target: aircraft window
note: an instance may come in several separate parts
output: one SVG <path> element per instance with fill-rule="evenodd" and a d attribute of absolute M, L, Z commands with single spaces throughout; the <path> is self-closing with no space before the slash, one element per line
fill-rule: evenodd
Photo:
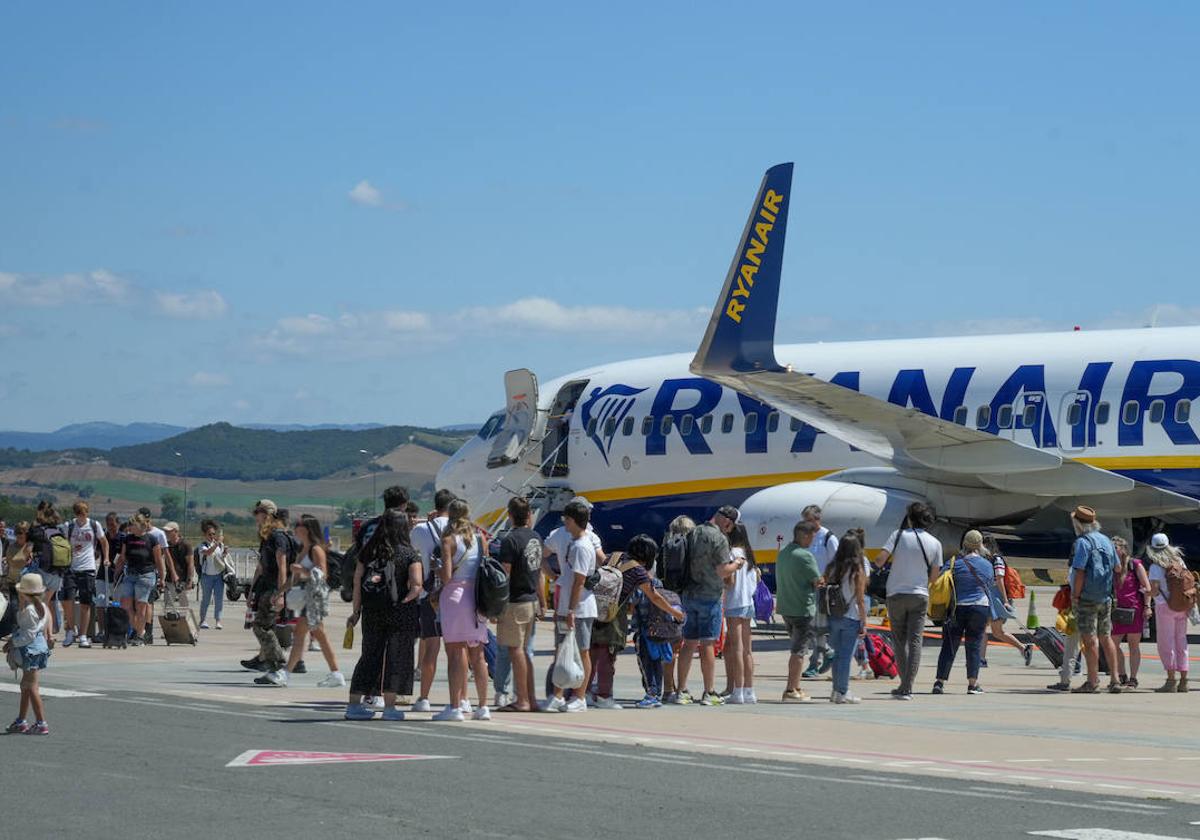
<path fill-rule="evenodd" d="M 662 418 L 661 425 L 661 433 L 665 435 L 669 434 L 673 427 L 673 415 L 668 414 Z"/>
<path fill-rule="evenodd" d="M 747 434 L 753 434 L 756 432 L 758 424 L 758 413 L 752 413 L 745 416 L 744 431 Z"/>
<path fill-rule="evenodd" d="M 986 428 L 989 424 L 991 416 L 991 409 L 989 405 L 984 405 L 979 408 L 977 412 L 976 425 L 979 428 Z"/>
<path fill-rule="evenodd" d="M 722 433 L 728 434 L 728 433 L 732 432 L 734 424 L 734 417 L 732 413 L 723 414 L 721 428 Z"/>
<path fill-rule="evenodd" d="M 790 419 L 790 429 L 792 433 L 799 432 L 804 422 L 794 417 Z"/>
<path fill-rule="evenodd" d="M 1150 403 L 1149 416 L 1150 422 L 1157 424 L 1161 423 L 1165 415 L 1165 402 L 1162 400 L 1155 400 Z"/>
<path fill-rule="evenodd" d="M 1078 402 L 1075 402 L 1068 408 L 1067 425 L 1074 426 L 1079 424 L 1082 418 L 1082 404 Z"/>
<path fill-rule="evenodd" d="M 777 412 L 771 412 L 767 418 L 767 429 L 769 433 L 774 433 L 778 430 L 780 419 L 780 414 Z"/>
<path fill-rule="evenodd" d="M 1038 404 L 1030 404 L 1025 407 L 1022 420 L 1024 428 L 1033 428 L 1037 423 Z"/>
<path fill-rule="evenodd" d="M 700 423 L 700 429 L 703 434 L 707 434 L 711 432 L 713 424 L 713 416 L 710 414 L 702 417 Z"/>
<path fill-rule="evenodd" d="M 503 420 L 504 415 L 499 413 L 490 417 L 479 431 L 478 436 L 485 440 L 495 436 L 498 432 Z"/>
<path fill-rule="evenodd" d="M 1122 422 L 1126 425 L 1133 425 L 1137 423 L 1140 409 L 1137 401 L 1132 400 L 1125 403 L 1122 410 Z"/>
<path fill-rule="evenodd" d="M 642 428 L 642 436 L 649 436 L 653 428 L 653 418 L 649 416 L 643 419 Z"/>
<path fill-rule="evenodd" d="M 1107 402 L 1102 402 L 1097 405 L 1096 412 L 1096 423 L 1099 425 L 1104 425 L 1108 423 L 1110 418 L 1110 404 Z"/>
<path fill-rule="evenodd" d="M 614 435 L 616 431 L 618 423 L 616 417 L 610 417 L 605 421 L 604 430 L 604 434 L 606 437 L 610 437 Z"/>
<path fill-rule="evenodd" d="M 680 433 L 683 435 L 690 435 L 694 429 L 694 417 L 688 413 L 681 419 L 680 426 Z"/>
<path fill-rule="evenodd" d="M 997 423 L 999 428 L 1004 429 L 1011 428 L 1013 419 L 1013 407 L 1010 405 L 1004 405 L 997 411 Z"/>
<path fill-rule="evenodd" d="M 953 422 L 958 425 L 965 426 L 968 418 L 968 410 L 966 406 L 960 406 L 955 409 L 953 416 Z"/>
<path fill-rule="evenodd" d="M 1174 414 L 1174 418 L 1177 423 L 1188 423 L 1190 416 L 1190 412 L 1191 400 L 1181 400 L 1176 403 Z"/>
<path fill-rule="evenodd" d="M 597 418 L 592 418 L 588 423 L 586 430 L 589 436 L 595 435 L 597 429 L 598 423 Z"/>
<path fill-rule="evenodd" d="M 634 418 L 630 417 L 626 417 L 622 424 L 622 434 L 627 437 L 632 435 L 635 423 Z"/>

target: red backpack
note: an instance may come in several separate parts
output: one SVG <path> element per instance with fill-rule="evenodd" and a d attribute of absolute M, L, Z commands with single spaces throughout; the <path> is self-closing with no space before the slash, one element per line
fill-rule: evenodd
<path fill-rule="evenodd" d="M 870 633 L 866 636 L 865 643 L 869 666 L 877 678 L 882 677 L 893 678 L 899 675 L 893 648 L 878 633 Z"/>

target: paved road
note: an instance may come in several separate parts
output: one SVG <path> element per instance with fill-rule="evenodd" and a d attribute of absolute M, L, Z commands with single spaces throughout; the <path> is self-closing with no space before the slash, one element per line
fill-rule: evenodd
<path fill-rule="evenodd" d="M 1017 838 L 1030 832 L 1104 828 L 1171 837 L 1200 837 L 1191 820 L 1200 819 L 1196 807 L 1169 801 L 1132 801 L 1072 792 L 1013 787 L 958 778 L 936 779 L 895 776 L 864 770 L 584 742 L 466 725 L 427 723 L 349 723 L 331 718 L 332 700 L 312 704 L 312 711 L 289 705 L 254 708 L 232 703 L 202 703 L 119 691 L 101 696 L 51 699 L 56 737 L 6 736 L 0 742 L 5 782 L 0 788 L 0 836 L 246 837 L 329 837 L 333 834 L 367 836 L 385 831 L 436 837 L 654 836 L 768 838 L 795 836 L 874 838 Z M 451 756 L 434 760 L 306 766 L 225 766 L 248 750 L 342 751 Z M 46 808 L 30 808 L 23 788 L 33 785 Z"/>

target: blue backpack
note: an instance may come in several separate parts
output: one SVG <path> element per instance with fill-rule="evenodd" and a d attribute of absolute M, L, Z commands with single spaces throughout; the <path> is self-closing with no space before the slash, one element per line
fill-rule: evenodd
<path fill-rule="evenodd" d="M 1090 534 L 1086 534 L 1081 537 L 1088 544 L 1089 552 L 1081 598 L 1094 603 L 1101 603 L 1112 597 L 1113 581 L 1113 573 L 1117 563 L 1115 552 L 1106 538 L 1102 540 L 1092 539 Z"/>

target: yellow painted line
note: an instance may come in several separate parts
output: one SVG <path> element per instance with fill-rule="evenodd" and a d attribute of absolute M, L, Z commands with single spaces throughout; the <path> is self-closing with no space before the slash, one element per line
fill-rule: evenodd
<path fill-rule="evenodd" d="M 1082 463 L 1106 470 L 1134 469 L 1139 470 L 1162 469 L 1191 469 L 1200 468 L 1200 456 L 1180 455 L 1178 456 L 1137 456 L 1077 459 Z"/>
<path fill-rule="evenodd" d="M 630 487 L 586 490 L 580 493 L 592 502 L 625 500 L 664 496 L 672 496 L 724 490 L 761 488 L 790 482 L 816 480 L 839 470 L 820 470 L 795 473 L 763 474 L 644 485 Z"/>

